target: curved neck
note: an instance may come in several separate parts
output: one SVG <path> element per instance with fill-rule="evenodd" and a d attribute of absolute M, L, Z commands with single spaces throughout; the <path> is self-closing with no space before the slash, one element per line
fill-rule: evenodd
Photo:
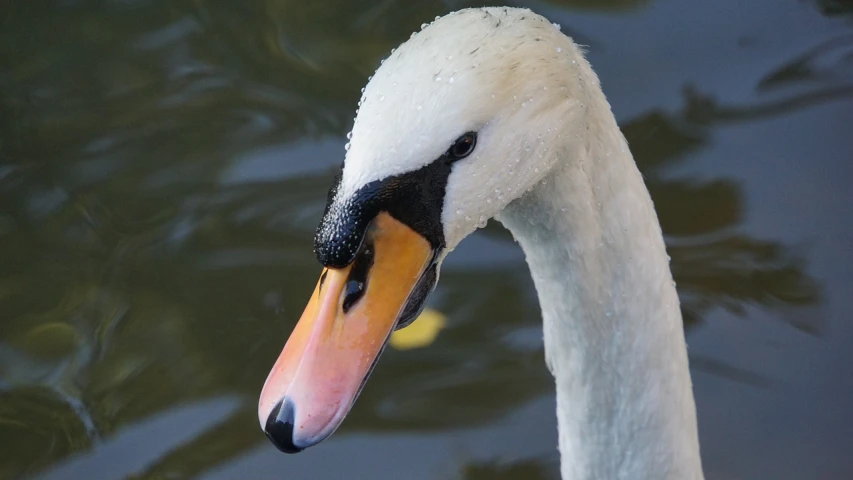
<path fill-rule="evenodd" d="M 556 380 L 561 467 L 563 479 L 702 479 L 695 411 L 679 302 L 671 274 L 660 227 L 648 192 L 623 137 L 607 107 L 605 117 L 592 127 L 587 144 L 562 153 L 572 159 L 503 211 L 498 219 L 507 226 L 524 250 L 537 291 L 543 315 L 546 361 Z"/>

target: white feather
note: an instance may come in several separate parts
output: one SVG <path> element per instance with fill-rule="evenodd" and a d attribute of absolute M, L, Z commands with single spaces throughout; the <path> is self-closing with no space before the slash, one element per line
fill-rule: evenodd
<path fill-rule="evenodd" d="M 368 182 L 417 169 L 437 159 L 460 134 L 476 130 L 480 136 L 473 155 L 455 164 L 449 179 L 442 216 L 448 251 L 494 215 L 509 228 L 526 253 L 542 307 L 547 362 L 556 379 L 561 470 L 564 479 L 701 479 L 702 475 L 695 413 L 680 309 L 659 224 L 647 190 L 593 72 L 579 48 L 554 25 L 528 10 L 507 7 L 462 10 L 435 21 L 398 48 L 380 67 L 365 89 L 346 159 L 338 198 L 343 201 Z"/>

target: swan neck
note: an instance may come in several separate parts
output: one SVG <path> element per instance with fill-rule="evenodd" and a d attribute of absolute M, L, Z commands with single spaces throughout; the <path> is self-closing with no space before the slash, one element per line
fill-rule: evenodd
<path fill-rule="evenodd" d="M 497 218 L 508 227 L 525 252 L 542 309 L 546 361 L 556 380 L 561 464 L 563 479 L 702 479 L 694 404 L 680 308 L 660 227 L 648 192 L 623 137 L 607 107 L 607 116 L 592 126 L 589 143 L 570 152 L 571 158 L 511 205 Z"/>

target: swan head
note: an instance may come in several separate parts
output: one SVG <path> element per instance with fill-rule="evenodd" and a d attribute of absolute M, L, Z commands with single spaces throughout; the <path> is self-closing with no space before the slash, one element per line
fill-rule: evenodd
<path fill-rule="evenodd" d="M 570 158 L 582 139 L 588 82 L 598 82 L 578 48 L 551 23 L 526 9 L 486 8 L 462 10 L 442 17 L 415 34 L 385 60 L 365 87 L 343 165 L 330 191 L 324 215 L 315 237 L 315 254 L 324 268 L 306 309 L 266 381 L 259 403 L 259 420 L 268 437 L 283 451 L 295 452 L 317 443 L 332 434 L 350 409 L 394 328 L 401 328 L 416 317 L 436 284 L 441 261 L 459 242 L 559 167 L 557 159 Z"/>

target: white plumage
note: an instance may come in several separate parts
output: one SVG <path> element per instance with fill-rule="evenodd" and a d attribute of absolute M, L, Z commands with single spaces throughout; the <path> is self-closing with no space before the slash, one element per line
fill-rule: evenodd
<path fill-rule="evenodd" d="M 538 294 L 543 316 L 546 359 L 556 380 L 561 471 L 564 479 L 702 479 L 695 412 L 680 309 L 657 216 L 647 190 L 593 72 L 580 49 L 547 20 L 527 10 L 510 8 L 463 9 L 433 22 L 391 54 L 367 85 L 353 131 L 338 196 L 347 198 L 368 182 L 418 169 L 440 156 L 457 137 L 468 131 L 478 131 L 479 139 L 473 155 L 455 164 L 449 178 L 442 217 L 448 253 L 488 218 L 497 217 L 513 234 L 525 252 Z"/>

